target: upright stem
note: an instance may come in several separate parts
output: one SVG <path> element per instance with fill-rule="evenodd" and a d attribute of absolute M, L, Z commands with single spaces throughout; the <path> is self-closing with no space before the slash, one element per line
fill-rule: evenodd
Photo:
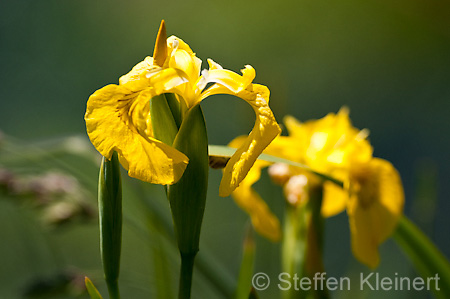
<path fill-rule="evenodd" d="M 323 188 L 322 184 L 312 184 L 308 187 L 307 204 L 289 205 L 286 208 L 283 247 L 283 271 L 290 274 L 291 279 L 297 278 L 301 279 L 306 277 L 313 281 L 315 273 L 323 273 L 324 269 L 322 257 L 323 249 L 323 242 L 324 220 L 321 214 L 321 210 L 323 194 Z M 288 290 L 282 293 L 284 299 L 323 298 L 328 298 L 328 294 L 327 290 L 320 287 L 315 290 L 313 286 L 309 291 L 292 287 Z"/>
<path fill-rule="evenodd" d="M 194 261 L 196 254 L 197 253 L 191 254 L 185 254 L 181 253 L 181 265 L 179 285 L 179 299 L 190 299 L 192 281 L 194 265 Z"/>
<path fill-rule="evenodd" d="M 324 221 L 323 217 L 321 214 L 321 209 L 323 197 L 323 185 L 316 186 L 311 186 L 309 193 L 308 210 L 309 218 L 307 224 L 307 243 L 305 257 L 305 273 L 311 280 L 316 273 L 324 273 L 323 256 L 323 243 Z M 316 288 L 317 289 L 312 288 L 311 291 L 313 298 L 329 298 L 328 290 L 324 287 Z"/>
<path fill-rule="evenodd" d="M 294 206 L 287 204 L 285 211 L 285 218 L 282 248 L 282 262 L 283 272 L 288 273 L 292 279 L 296 274 L 299 278 L 303 276 L 304 272 L 306 237 L 305 205 L 300 205 Z M 292 286 L 290 289 L 282 292 L 282 298 L 287 299 L 298 298 L 302 298 L 306 297 L 306 293 L 300 290 L 296 291 Z"/>

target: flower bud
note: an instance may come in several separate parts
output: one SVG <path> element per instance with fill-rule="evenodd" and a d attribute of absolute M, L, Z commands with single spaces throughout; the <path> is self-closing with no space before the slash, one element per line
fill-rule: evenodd
<path fill-rule="evenodd" d="M 295 205 L 305 202 L 305 201 L 307 197 L 307 192 L 306 188 L 308 181 L 307 177 L 304 175 L 295 175 L 297 176 L 292 176 L 287 182 L 284 187 L 284 192 L 287 200 L 290 204 Z"/>
<path fill-rule="evenodd" d="M 289 165 L 288 165 L 284 163 L 275 163 L 268 168 L 268 173 L 273 182 L 280 185 L 284 185 L 289 179 L 291 176 Z"/>

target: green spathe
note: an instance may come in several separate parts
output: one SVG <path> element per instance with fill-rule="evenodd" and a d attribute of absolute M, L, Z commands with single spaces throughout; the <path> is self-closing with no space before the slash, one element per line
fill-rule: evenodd
<path fill-rule="evenodd" d="M 178 246 L 181 255 L 182 263 L 180 277 L 180 289 L 179 298 L 190 298 L 190 292 L 194 260 L 195 256 L 199 249 L 199 240 L 206 199 L 208 180 L 208 170 L 209 166 L 208 157 L 208 144 L 206 128 L 202 110 L 199 104 L 189 110 L 183 120 L 179 131 L 172 146 L 186 155 L 189 159 L 189 163 L 181 179 L 175 184 L 168 187 L 168 196 L 170 203 Z"/>

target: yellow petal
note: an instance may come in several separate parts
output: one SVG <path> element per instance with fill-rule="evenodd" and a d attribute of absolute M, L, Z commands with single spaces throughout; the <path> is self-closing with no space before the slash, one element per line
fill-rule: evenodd
<path fill-rule="evenodd" d="M 143 75 L 143 80 L 147 79 L 147 85 L 152 87 L 156 95 L 164 93 L 177 93 L 183 96 L 186 88 L 185 84 L 189 82 L 186 74 L 182 70 L 171 68 L 164 69 L 159 69 L 155 71 L 150 71 L 144 74 Z"/>
<path fill-rule="evenodd" d="M 167 40 L 168 51 L 170 52 L 178 50 L 183 50 L 190 54 L 191 55 L 195 55 L 195 54 L 192 50 L 187 43 L 185 43 L 181 38 L 171 35 Z"/>
<path fill-rule="evenodd" d="M 347 188 L 342 188 L 334 183 L 327 181 L 323 183 L 324 192 L 323 193 L 323 200 L 321 210 L 321 214 L 325 217 L 330 217 L 338 214 L 344 211 L 348 205 L 349 197 L 349 193 Z M 340 176 L 335 173 L 334 172 L 333 177 L 339 180 L 346 182 L 345 175 Z"/>
<path fill-rule="evenodd" d="M 251 186 L 260 178 L 261 169 L 269 165 L 269 162 L 261 161 L 257 161 L 254 166 L 249 172 L 247 176 L 242 183 L 232 194 L 233 197 L 238 206 L 248 213 L 255 229 L 260 234 L 274 242 L 279 240 L 281 236 L 280 224 L 276 216 L 271 212 L 269 208 L 256 191 L 255 192 Z"/>
<path fill-rule="evenodd" d="M 350 201 L 348 211 L 352 242 L 352 248 L 354 255 L 358 260 L 372 268 L 375 268 L 379 262 L 378 246 L 386 240 L 393 232 L 402 213 L 404 202 L 404 194 L 400 176 L 392 164 L 385 160 L 373 158 L 363 171 L 359 170 L 356 173 L 354 178 L 357 182 L 356 190 Z"/>
<path fill-rule="evenodd" d="M 148 56 L 145 59 L 134 66 L 131 71 L 124 75 L 119 78 L 119 84 L 122 85 L 133 82 L 138 82 L 142 80 L 142 76 L 149 71 L 154 70 L 159 68 L 159 67 L 153 64 L 153 58 Z M 133 91 L 137 91 L 143 89 L 142 87 L 138 86 L 136 88 L 132 88 L 129 84 L 127 88 Z M 144 84 L 147 82 L 143 82 Z"/>
<path fill-rule="evenodd" d="M 319 172 L 328 173 L 337 168 L 346 168 L 355 163 L 367 163 L 372 157 L 372 148 L 370 144 L 366 139 L 367 135 L 367 130 L 360 131 L 353 127 L 348 116 L 348 109 L 344 107 L 336 114 L 330 113 L 323 118 L 302 123 L 289 116 L 284 119 L 291 138 L 297 140 L 297 156 L 302 158 L 304 163 Z"/>
<path fill-rule="evenodd" d="M 209 70 L 219 69 L 223 69 L 223 67 L 222 66 L 211 59 L 207 59 L 208 64 L 209 66 Z"/>
<path fill-rule="evenodd" d="M 213 67 L 208 71 L 205 72 L 203 76 L 206 83 L 216 83 L 224 87 L 234 94 L 244 91 L 251 83 L 255 77 L 256 74 L 254 68 L 248 65 L 245 66 L 245 69 L 241 70 L 243 74 L 242 76 L 232 71 L 218 68 L 216 64 L 212 60 L 208 63 Z M 269 98 L 267 95 L 267 99 Z"/>
<path fill-rule="evenodd" d="M 180 179 L 188 163 L 188 158 L 182 153 L 150 136 L 145 136 L 142 127 L 138 130 L 140 126 L 138 121 L 131 119 L 137 115 L 130 109 L 138 95 L 122 86 L 108 85 L 97 91 L 89 98 L 85 117 L 87 132 L 92 143 L 101 154 L 109 159 L 114 151 L 118 151 L 120 163 L 127 169 L 130 176 L 148 182 L 158 184 L 172 184 Z"/>
<path fill-rule="evenodd" d="M 214 90 L 213 94 L 220 93 L 233 94 L 245 100 L 251 105 L 255 112 L 256 116 L 256 120 L 253 129 L 243 144 L 237 150 L 225 167 L 219 190 L 219 196 L 228 196 L 239 184 L 244 178 L 258 157 L 271 142 L 281 131 L 277 123 L 273 114 L 268 105 L 268 99 L 269 91 L 267 87 L 256 84 L 251 85 L 252 89 L 243 91 L 238 93 L 234 93 L 226 87 L 216 84 L 209 88 Z M 262 95 L 266 97 L 265 99 Z"/>
<path fill-rule="evenodd" d="M 188 77 L 190 82 L 195 82 L 198 78 L 200 74 L 200 70 L 202 61 L 194 55 L 187 52 L 188 51 L 178 49 L 178 50 L 172 52 L 169 63 L 169 67 L 181 70 L 186 73 Z"/>

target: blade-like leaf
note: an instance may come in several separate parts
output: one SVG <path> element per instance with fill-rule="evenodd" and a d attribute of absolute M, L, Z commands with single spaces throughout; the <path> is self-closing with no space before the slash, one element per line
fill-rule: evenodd
<path fill-rule="evenodd" d="M 92 282 L 88 277 L 85 277 L 85 285 L 87 290 L 89 294 L 91 299 L 103 299 L 99 292 Z"/>
<path fill-rule="evenodd" d="M 339 186 L 343 187 L 343 182 L 325 174 L 315 171 L 308 166 L 303 164 L 286 159 L 265 154 L 261 154 L 257 159 L 261 160 L 274 163 L 284 163 L 292 166 L 297 167 L 314 174 L 325 180 L 331 181 Z M 209 145 L 209 156 L 227 157 L 231 157 L 235 153 L 236 149 L 230 147 L 224 146 L 213 145 Z"/>
<path fill-rule="evenodd" d="M 450 298 L 450 263 L 428 238 L 425 234 L 424 234 L 404 215 L 399 221 L 397 228 L 394 234 L 394 239 L 401 248 L 407 255 L 415 267 L 418 274 L 420 274 L 425 281 L 430 277 L 434 278 L 438 277 L 439 279 L 432 282 L 430 285 L 437 298 Z"/>

